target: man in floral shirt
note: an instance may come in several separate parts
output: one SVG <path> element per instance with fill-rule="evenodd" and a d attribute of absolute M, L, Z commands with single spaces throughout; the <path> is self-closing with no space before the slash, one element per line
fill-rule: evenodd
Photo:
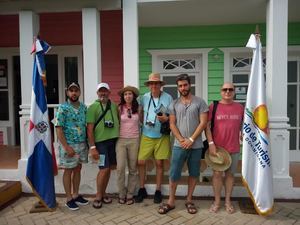
<path fill-rule="evenodd" d="M 80 90 L 79 83 L 73 82 L 68 85 L 66 93 L 68 98 L 66 102 L 60 105 L 56 114 L 56 120 L 55 125 L 58 139 L 60 143 L 59 149 L 60 167 L 64 169 L 63 179 L 63 183 L 67 199 L 66 206 L 71 210 L 77 210 L 79 209 L 78 205 L 86 205 L 90 202 L 78 194 L 81 176 L 81 162 L 87 162 L 86 132 L 86 115 L 87 107 L 83 103 L 79 102 Z"/>

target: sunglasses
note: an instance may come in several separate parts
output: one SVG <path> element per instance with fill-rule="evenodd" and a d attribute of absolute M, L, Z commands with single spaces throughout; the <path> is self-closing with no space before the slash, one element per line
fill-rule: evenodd
<path fill-rule="evenodd" d="M 235 90 L 232 88 L 224 88 L 220 89 L 224 92 L 230 91 L 228 92 L 233 92 Z"/>
<path fill-rule="evenodd" d="M 128 108 L 127 113 L 128 118 L 132 118 L 132 113 L 130 108 L 129 110 Z"/>

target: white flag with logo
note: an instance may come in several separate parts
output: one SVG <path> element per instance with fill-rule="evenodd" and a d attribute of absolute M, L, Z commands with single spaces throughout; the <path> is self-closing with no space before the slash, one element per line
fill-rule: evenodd
<path fill-rule="evenodd" d="M 246 47 L 253 49 L 253 56 L 250 76 L 246 103 L 244 116 L 243 133 L 242 173 L 243 181 L 247 189 L 254 204 L 256 211 L 261 215 L 267 215 L 272 212 L 274 200 L 273 199 L 273 174 L 272 170 L 270 148 L 269 133 L 268 112 L 266 102 L 266 91 L 262 57 L 260 40 L 258 35 L 253 35 L 252 33 Z"/>

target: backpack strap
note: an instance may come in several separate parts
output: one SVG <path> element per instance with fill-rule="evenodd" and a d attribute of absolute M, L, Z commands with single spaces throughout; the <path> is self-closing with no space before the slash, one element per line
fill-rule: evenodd
<path fill-rule="evenodd" d="M 213 133 L 214 124 L 216 112 L 219 101 L 213 101 L 213 109 L 212 113 L 211 126 L 211 133 Z"/>

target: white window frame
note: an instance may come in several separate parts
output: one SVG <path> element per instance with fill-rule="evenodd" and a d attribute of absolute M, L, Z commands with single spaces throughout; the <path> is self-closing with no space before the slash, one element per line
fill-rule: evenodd
<path fill-rule="evenodd" d="M 9 144 L 14 145 L 15 143 L 15 124 L 14 111 L 13 113 L 14 108 L 13 93 L 14 95 L 13 78 L 13 56 L 20 56 L 20 53 L 18 48 L 0 48 L 0 58 L 3 59 L 7 59 L 7 63 L 8 69 L 7 74 L 8 72 L 8 85 L 7 89 L 8 93 L 9 115 L 9 120 L 5 121 L 0 121 L 0 127 L 2 127 L 2 129 L 1 129 L 4 133 L 4 139 L 7 143 L 5 144 Z"/>
<path fill-rule="evenodd" d="M 299 66 L 300 66 L 300 50 L 300 46 L 294 46 L 288 48 L 288 61 L 297 61 Z M 290 150 L 289 153 L 290 161 L 300 161 L 300 148 L 298 149 Z M 296 146 L 300 147 L 300 142 L 299 138 L 300 132 L 300 127 L 296 127 L 298 136 L 296 134 Z M 298 101 L 297 109 L 297 123 L 300 119 L 300 105 Z M 297 86 L 297 90 L 298 100 L 299 102 L 300 94 L 300 88 L 298 87 Z M 300 73 L 300 67 L 298 68 L 298 73 Z M 299 84 L 300 80 L 298 80 L 298 84 L 299 86 L 300 84 Z"/>
<path fill-rule="evenodd" d="M 83 67 L 82 62 L 83 64 L 82 55 L 82 46 L 75 45 L 73 46 L 57 46 L 52 47 L 48 54 L 52 55 L 57 55 L 58 57 L 58 78 L 59 98 L 59 103 L 64 102 L 65 100 L 65 86 L 66 86 L 65 82 L 65 78 L 64 74 L 65 70 L 64 59 L 66 57 L 78 57 L 78 82 L 81 88 L 81 92 L 80 101 L 83 101 L 83 90 Z"/>
<path fill-rule="evenodd" d="M 152 71 L 155 72 L 153 71 L 160 73 L 166 73 L 165 71 L 161 71 L 159 66 L 162 59 L 165 58 L 175 58 L 180 57 L 191 56 L 194 58 L 199 58 L 200 62 L 199 60 L 198 76 L 195 76 L 195 91 L 197 96 L 201 96 L 206 102 L 208 98 L 208 88 L 207 90 L 208 82 L 208 52 L 212 50 L 213 49 L 200 49 L 194 48 L 196 49 L 172 49 L 148 50 L 152 57 Z M 174 75 L 174 71 L 172 71 L 173 73 Z"/>

